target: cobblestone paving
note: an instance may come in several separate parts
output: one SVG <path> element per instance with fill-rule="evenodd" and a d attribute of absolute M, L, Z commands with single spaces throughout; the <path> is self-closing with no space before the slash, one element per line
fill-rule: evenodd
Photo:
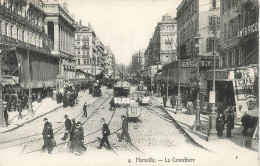
<path fill-rule="evenodd" d="M 149 157 L 147 156 L 168 155 L 173 153 L 186 152 L 187 150 L 198 152 L 202 150 L 190 143 L 185 137 L 175 126 L 175 125 L 153 113 L 154 112 L 160 113 L 159 108 L 154 106 L 145 106 L 141 107 L 143 116 L 142 121 L 136 122 L 129 122 L 129 132 L 133 144 L 126 143 L 126 141 L 118 142 L 119 135 L 121 134 L 121 127 L 122 123 L 121 116 L 126 114 L 125 108 L 118 108 L 114 111 L 109 111 L 109 104 L 110 98 L 109 94 L 103 93 L 103 97 L 99 98 L 92 98 L 87 92 L 85 93 L 81 92 L 80 104 L 72 108 L 62 108 L 46 116 L 53 125 L 57 145 L 54 149 L 52 156 L 65 155 L 73 156 L 74 154 L 68 153 L 67 141 L 64 142 L 59 139 L 62 138 L 64 131 L 64 115 L 66 114 L 71 118 L 72 118 L 82 113 L 82 108 L 85 101 L 89 104 L 96 102 L 88 110 L 88 118 L 83 118 L 81 115 L 76 118 L 76 122 L 80 121 L 85 125 L 83 125 L 85 137 L 84 143 L 87 148 L 87 152 L 83 156 L 90 158 L 95 162 L 101 162 L 96 158 L 101 154 L 118 160 L 122 160 L 127 163 L 128 159 L 134 160 L 135 157 L 140 156 Z M 6 133 L 0 134 L 0 151 L 8 150 L 18 155 L 27 156 L 33 155 L 35 156 L 46 155 L 46 153 L 42 154 L 40 151 L 43 142 L 41 134 L 43 126 L 42 117 L 16 130 Z M 97 149 L 99 143 L 97 140 L 102 137 L 101 131 L 102 125 L 100 122 L 100 118 L 105 118 L 110 127 L 111 135 L 108 137 L 113 150 L 111 152 L 105 148 Z M 12 141 L 12 140 L 21 138 L 20 140 Z M 112 90 L 107 91 L 111 94 Z M 17 146 L 10 147 L 10 146 L 15 145 Z"/>

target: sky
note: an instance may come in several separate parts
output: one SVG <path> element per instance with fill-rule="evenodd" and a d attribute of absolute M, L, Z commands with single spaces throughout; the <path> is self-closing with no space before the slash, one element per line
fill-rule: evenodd
<path fill-rule="evenodd" d="M 149 41 L 155 29 L 157 22 L 161 20 L 163 15 L 167 13 L 172 16 L 176 17 L 176 9 L 182 0 L 67 0 L 69 12 L 74 15 L 76 21 L 82 20 L 82 25 L 88 25 L 89 21 L 96 34 L 104 45 L 110 45 L 111 49 L 114 54 L 116 58 L 116 62 L 124 64 L 129 65 L 131 61 L 131 56 L 136 52 L 141 49 L 146 49 Z"/>

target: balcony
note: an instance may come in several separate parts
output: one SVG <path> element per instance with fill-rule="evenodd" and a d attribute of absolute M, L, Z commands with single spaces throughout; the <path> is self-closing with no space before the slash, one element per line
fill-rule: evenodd
<path fill-rule="evenodd" d="M 83 44 L 82 49 L 89 49 L 90 48 L 89 45 L 84 45 Z"/>
<path fill-rule="evenodd" d="M 31 26 L 31 27 L 36 29 L 41 32 L 43 32 L 43 27 L 40 26 L 34 23 L 30 20 L 29 20 L 25 17 L 13 11 L 9 8 L 6 7 L 1 4 L 0 5 L 0 15 L 2 15 L 6 17 L 8 17 L 12 20 L 14 20 L 21 24 L 25 24 Z"/>
<path fill-rule="evenodd" d="M 46 53 L 50 53 L 53 48 L 53 43 L 48 37 L 44 37 L 43 40 L 43 47 L 39 47 L 22 41 L 9 37 L 5 35 L 0 34 L 0 43 L 2 44 L 11 45 L 15 47 L 19 47 L 25 49 L 29 48 L 29 49 L 37 52 Z"/>

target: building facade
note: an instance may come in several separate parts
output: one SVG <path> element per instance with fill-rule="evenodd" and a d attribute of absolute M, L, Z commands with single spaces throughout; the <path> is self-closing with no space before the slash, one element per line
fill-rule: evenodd
<path fill-rule="evenodd" d="M 154 77 L 158 70 L 162 68 L 162 66 L 177 60 L 177 54 L 176 50 L 177 42 L 176 44 L 177 32 L 177 23 L 174 18 L 166 14 L 166 15 L 162 16 L 162 20 L 158 22 L 152 37 L 149 42 L 148 46 L 144 53 L 145 64 L 144 67 L 144 75 L 145 75 L 149 77 Z"/>
<path fill-rule="evenodd" d="M 0 0 L 0 48 L 3 54 L 1 57 L 3 64 L 2 70 L 4 74 L 3 77 L 7 76 L 16 77 L 19 81 L 15 83 L 20 85 L 23 89 L 33 88 L 45 88 L 55 86 L 55 81 L 56 77 L 59 73 L 59 58 L 51 54 L 51 50 L 53 49 L 53 42 L 49 36 L 45 33 L 44 28 L 46 14 L 43 9 L 44 3 L 40 0 Z"/>
<path fill-rule="evenodd" d="M 97 75 L 101 74 L 104 70 L 105 62 L 107 57 L 107 53 L 106 48 L 102 42 L 98 39 L 95 32 L 91 26 L 90 24 L 87 26 L 82 25 L 81 21 L 80 21 L 74 25 L 76 30 L 75 35 L 75 51 L 77 62 L 76 68 L 81 70 L 86 73 L 87 78 Z"/>
<path fill-rule="evenodd" d="M 45 23 L 45 31 L 51 39 L 54 44 L 54 46 L 51 52 L 51 53 L 57 57 L 59 57 L 59 72 L 64 78 L 65 82 L 67 82 L 71 79 L 75 79 L 76 77 L 76 66 L 74 46 L 74 39 L 75 33 L 74 22 L 75 22 L 65 5 L 63 6 L 56 0 L 45 0 L 44 2 L 43 9 L 46 14 L 46 17 L 44 21 Z"/>
<path fill-rule="evenodd" d="M 212 56 L 214 45 L 214 35 L 213 30 L 216 25 L 216 37 L 218 41 L 220 37 L 220 2 L 216 0 L 183 0 L 177 9 L 177 14 L 176 21 L 177 19 L 178 36 L 177 43 L 180 55 L 180 60 L 192 58 L 196 60 L 196 42 L 194 37 L 200 37 L 199 42 L 199 55 L 206 57 Z M 215 15 L 215 21 L 213 20 Z"/>
<path fill-rule="evenodd" d="M 111 46 L 106 46 L 106 49 L 105 49 L 107 53 L 107 55 L 105 61 L 105 76 L 108 77 L 113 77 L 114 72 L 115 68 L 115 58 L 113 53 L 110 47 Z"/>
<path fill-rule="evenodd" d="M 230 1 L 220 0 L 220 12 L 221 20 L 220 29 L 221 33 L 220 38 L 220 62 L 216 72 L 216 99 L 219 107 L 234 106 L 236 109 L 237 115 L 236 113 L 237 118 L 241 118 L 245 112 L 255 108 L 258 104 L 258 68 L 259 58 L 258 60 L 259 52 L 259 0 L 238 0 Z M 210 84 L 212 81 L 212 71 L 209 71 L 207 77 Z"/>

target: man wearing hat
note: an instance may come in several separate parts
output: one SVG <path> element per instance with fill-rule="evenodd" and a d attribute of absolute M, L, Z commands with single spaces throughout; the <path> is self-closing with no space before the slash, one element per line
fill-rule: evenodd
<path fill-rule="evenodd" d="M 71 124 L 72 126 L 71 121 L 68 117 L 68 115 L 65 115 L 64 118 L 66 119 L 65 122 L 65 132 L 63 138 L 60 139 L 64 141 L 67 139 L 67 136 L 71 128 Z"/>
<path fill-rule="evenodd" d="M 109 144 L 108 137 L 110 134 L 109 126 L 105 123 L 105 119 L 103 118 L 101 118 L 101 122 L 103 125 L 102 130 L 102 134 L 103 136 L 99 147 L 97 148 L 100 149 L 101 149 L 104 143 L 106 143 L 108 147 L 109 151 L 111 149 L 110 142 Z"/>
<path fill-rule="evenodd" d="M 122 131 L 121 136 L 119 140 L 119 142 L 122 142 L 122 140 L 124 137 L 125 136 L 126 137 L 126 141 L 129 143 L 131 143 L 131 139 L 128 132 L 128 121 L 124 115 L 121 116 L 122 122 Z"/>
<path fill-rule="evenodd" d="M 53 149 L 52 140 L 54 137 L 52 126 L 52 125 L 50 122 L 49 123 L 47 118 L 44 118 L 44 128 L 42 133 L 44 142 L 44 146 L 43 144 L 42 149 L 43 152 L 47 147 L 48 150 L 48 152 L 50 155 Z"/>

